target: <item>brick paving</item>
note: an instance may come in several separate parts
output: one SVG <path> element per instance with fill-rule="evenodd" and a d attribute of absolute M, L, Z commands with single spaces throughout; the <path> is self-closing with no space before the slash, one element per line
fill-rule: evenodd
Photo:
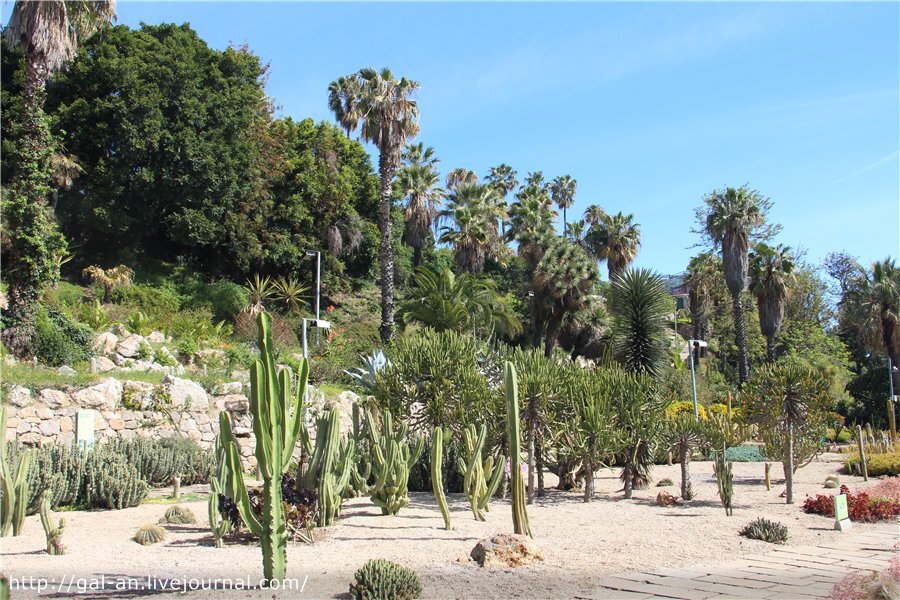
<path fill-rule="evenodd" d="M 597 582 L 597 588 L 590 594 L 579 596 L 584 599 L 607 599 L 638 600 L 650 598 L 665 598 L 685 600 L 699 600 L 709 598 L 723 598 L 790 599 L 827 598 L 835 584 L 852 570 L 879 571 L 886 567 L 890 558 L 900 547 L 900 522 L 856 529 L 845 534 L 841 538 L 818 546 L 776 547 L 770 552 L 713 565 L 693 565 L 682 569 L 665 568 L 647 572 L 622 573 L 602 578 Z"/>

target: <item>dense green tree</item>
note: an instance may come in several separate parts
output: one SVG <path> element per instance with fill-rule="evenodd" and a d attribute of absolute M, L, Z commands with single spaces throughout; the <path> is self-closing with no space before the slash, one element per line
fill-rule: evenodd
<path fill-rule="evenodd" d="M 419 83 L 404 77 L 397 80 L 389 69 L 377 70 L 366 68 L 346 78 L 357 80 L 352 84 L 341 84 L 342 94 L 355 94 L 353 100 L 342 103 L 331 103 L 337 119 L 343 123 L 355 119 L 362 121 L 361 137 L 375 145 L 379 150 L 380 201 L 379 226 L 381 233 L 380 253 L 381 297 L 381 337 L 386 344 L 393 337 L 394 321 L 394 250 L 392 234 L 393 223 L 392 212 L 394 202 L 393 179 L 400 164 L 402 151 L 408 140 L 415 137 L 419 131 L 419 112 L 417 102 L 411 98 L 419 88 Z"/>
<path fill-rule="evenodd" d="M 871 352 L 885 355 L 890 358 L 894 365 L 900 365 L 900 271 L 893 260 L 889 258 L 882 261 L 877 261 L 872 264 L 871 270 L 860 269 L 857 274 L 851 281 L 842 301 L 843 308 L 851 322 L 858 330 L 862 341 Z"/>
<path fill-rule="evenodd" d="M 738 368 L 741 385 L 747 380 L 749 373 L 749 360 L 743 300 L 743 293 L 746 288 L 749 265 L 749 250 L 752 242 L 767 240 L 776 230 L 766 224 L 766 216 L 772 202 L 755 190 L 750 190 L 746 185 L 739 188 L 727 188 L 714 191 L 703 198 L 704 204 L 696 210 L 699 231 L 706 236 L 713 246 L 721 251 L 725 281 L 732 298 L 734 325 L 738 355 Z"/>
<path fill-rule="evenodd" d="M 788 295 L 793 278 L 794 262 L 789 249 L 780 245 L 772 247 L 763 242 L 755 245 L 749 260 L 750 289 L 756 299 L 761 330 L 767 341 L 767 361 L 774 364 L 776 357 L 776 348 L 775 339 L 781 328 L 784 318 Z"/>
<path fill-rule="evenodd" d="M 620 212 L 614 215 L 602 214 L 598 222 L 592 225 L 586 236 L 586 242 L 596 260 L 606 260 L 610 282 L 622 274 L 635 257 L 641 245 L 640 225 L 633 222 L 633 215 L 624 215 Z"/>

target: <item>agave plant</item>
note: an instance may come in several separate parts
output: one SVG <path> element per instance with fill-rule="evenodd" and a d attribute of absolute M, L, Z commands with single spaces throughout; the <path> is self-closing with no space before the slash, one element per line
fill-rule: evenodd
<path fill-rule="evenodd" d="M 390 365 L 382 350 L 378 350 L 370 356 L 360 355 L 363 364 L 363 368 L 358 368 L 351 370 L 345 370 L 346 374 L 354 378 L 368 392 L 374 392 L 377 375 Z"/>

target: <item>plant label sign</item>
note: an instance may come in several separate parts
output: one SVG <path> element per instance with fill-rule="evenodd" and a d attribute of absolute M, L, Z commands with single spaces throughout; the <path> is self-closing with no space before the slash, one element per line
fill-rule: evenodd
<path fill-rule="evenodd" d="M 851 523 L 849 516 L 847 498 L 846 494 L 840 494 L 835 496 L 834 495 L 835 518 L 835 529 L 841 531 L 846 531 L 850 529 Z"/>
<path fill-rule="evenodd" d="M 93 447 L 95 439 L 95 435 L 94 420 L 95 414 L 93 410 L 79 410 L 76 414 L 75 427 L 77 447 L 89 449 Z"/>

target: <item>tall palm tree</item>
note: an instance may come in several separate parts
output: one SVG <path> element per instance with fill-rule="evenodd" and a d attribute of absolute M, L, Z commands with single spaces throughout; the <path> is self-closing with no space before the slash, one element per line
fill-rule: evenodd
<path fill-rule="evenodd" d="M 755 190 L 750 190 L 746 185 L 739 188 L 728 188 L 717 190 L 703 198 L 705 205 L 698 210 L 697 214 L 702 230 L 715 246 L 720 246 L 726 283 L 732 298 L 733 312 L 739 367 L 739 377 L 741 385 L 748 380 L 749 364 L 742 294 L 746 287 L 749 265 L 749 250 L 752 239 L 763 231 L 771 202 Z"/>
<path fill-rule="evenodd" d="M 542 171 L 536 171 L 534 172 L 529 172 L 526 176 L 524 182 L 524 187 L 531 187 L 538 188 L 544 190 L 546 189 L 547 185 L 544 180 L 544 176 Z"/>
<path fill-rule="evenodd" d="M 445 192 L 439 185 L 440 177 L 433 164 L 404 164 L 399 170 L 397 175 L 396 186 L 400 195 L 407 199 L 404 211 L 405 221 L 403 241 L 414 249 L 414 265 L 419 266 L 422 261 L 422 251 L 431 236 L 432 224 L 436 222 L 438 209 Z"/>
<path fill-rule="evenodd" d="M 347 139 L 358 127 L 361 115 L 359 106 L 361 93 L 359 76 L 353 75 L 340 77 L 328 85 L 329 108 L 335 115 L 336 120 L 341 128 L 345 131 Z"/>
<path fill-rule="evenodd" d="M 2 335 L 9 349 L 20 356 L 30 352 L 34 334 L 33 325 L 36 304 L 41 285 L 58 280 L 60 260 L 66 249 L 66 243 L 46 203 L 51 181 L 51 138 L 43 110 L 48 78 L 74 57 L 80 45 L 96 31 L 115 18 L 115 0 L 17 0 L 3 34 L 6 45 L 11 48 L 19 47 L 24 55 L 25 69 L 19 125 L 21 129 L 13 149 L 17 167 L 5 192 L 3 202 L 4 232 L 4 279 L 9 285 L 9 310 L 6 321 L 8 326 Z"/>
<path fill-rule="evenodd" d="M 469 273 L 479 273 L 483 271 L 485 259 L 489 255 L 495 255 L 499 249 L 499 236 L 497 228 L 498 209 L 494 190 L 488 185 L 474 184 L 462 184 L 453 189 L 448 195 L 446 208 L 441 212 L 441 216 L 451 222 L 451 226 L 445 226 L 440 241 L 451 244 L 454 258 L 458 267 L 463 271 Z"/>
<path fill-rule="evenodd" d="M 477 174 L 472 170 L 464 168 L 455 168 L 447 174 L 445 183 L 448 190 L 455 190 L 458 186 L 476 184 L 478 180 Z"/>
<path fill-rule="evenodd" d="M 553 226 L 553 213 L 549 199 L 544 191 L 534 187 L 524 187 L 518 193 L 516 199 L 509 208 L 509 226 L 506 232 L 506 240 L 516 241 L 518 245 L 518 254 L 524 259 L 531 269 L 534 269 L 541 258 L 549 240 L 554 237 Z"/>
<path fill-rule="evenodd" d="M 900 365 L 900 269 L 889 256 L 885 261 L 873 262 L 870 272 L 860 268 L 858 274 L 849 280 L 847 289 L 841 302 L 849 317 L 859 330 L 862 339 L 867 348 L 877 353 L 886 353 L 894 365 Z M 900 389 L 897 381 L 895 375 L 895 389 Z"/>
<path fill-rule="evenodd" d="M 775 339 L 783 323 L 790 283 L 793 279 L 794 262 L 789 248 L 779 245 L 774 248 L 764 243 L 757 243 L 750 257 L 749 268 L 751 293 L 756 297 L 761 331 L 767 340 L 767 362 L 774 363 L 776 358 Z"/>
<path fill-rule="evenodd" d="M 65 190 L 70 190 L 76 178 L 84 171 L 75 157 L 66 153 L 61 151 L 57 151 L 52 154 L 49 162 L 51 173 L 51 179 L 53 186 L 51 206 L 55 211 L 58 201 L 58 192 L 60 189 Z"/>
<path fill-rule="evenodd" d="M 435 155 L 435 151 L 433 147 L 429 146 L 424 146 L 424 143 L 420 142 L 415 144 L 407 144 L 401 156 L 402 163 L 406 166 L 426 166 L 435 167 L 440 161 Z"/>
<path fill-rule="evenodd" d="M 595 204 L 590 206 L 585 210 L 584 217 L 585 222 L 589 225 L 593 225 L 599 223 L 602 217 L 607 212 L 600 206 Z"/>
<path fill-rule="evenodd" d="M 396 79 L 389 69 L 376 70 L 371 68 L 366 68 L 348 77 L 356 83 L 343 85 L 342 90 L 356 92 L 352 111 L 334 112 L 339 121 L 344 117 L 350 125 L 354 115 L 361 121 L 361 138 L 372 143 L 379 149 L 380 203 L 379 225 L 380 229 L 381 322 L 380 332 L 382 340 L 386 343 L 393 337 L 394 313 L 393 297 L 394 285 L 394 256 L 392 239 L 393 178 L 400 164 L 402 150 L 409 139 L 414 138 L 419 132 L 419 108 L 412 96 L 419 88 L 419 83 L 405 78 Z"/>
<path fill-rule="evenodd" d="M 563 211 L 563 229 L 565 234 L 567 229 L 566 210 L 573 205 L 577 185 L 577 181 L 568 175 L 564 175 L 555 178 L 551 183 L 549 187 L 553 202 Z"/>
<path fill-rule="evenodd" d="M 663 364 L 668 358 L 668 344 L 665 338 L 666 319 L 668 315 L 668 294 L 664 282 L 657 274 L 645 269 L 630 269 L 613 279 L 609 292 L 609 307 L 612 315 L 613 343 L 613 352 L 616 359 L 626 370 L 633 372 L 644 372 L 653 375 L 658 374 Z"/>
<path fill-rule="evenodd" d="M 513 168 L 505 164 L 501 164 L 490 169 L 490 173 L 484 178 L 486 183 L 494 188 L 498 199 L 501 204 L 502 214 L 500 218 L 501 224 L 501 235 L 505 237 L 506 231 L 506 223 L 508 208 L 506 199 L 509 193 L 517 187 L 519 183 L 516 177 L 517 173 Z"/>
<path fill-rule="evenodd" d="M 688 290 L 691 318 L 693 329 L 693 338 L 701 340 L 707 340 L 709 336 L 708 325 L 709 312 L 713 301 L 713 291 L 721 276 L 721 261 L 713 253 L 705 252 L 690 259 L 684 280 L 684 284 Z"/>
<path fill-rule="evenodd" d="M 603 214 L 598 222 L 592 226 L 587 235 L 587 242 L 596 260 L 606 260 L 610 281 L 622 274 L 635 257 L 641 245 L 640 225 L 633 222 L 633 214 L 624 215 L 620 212 L 614 215 Z"/>

